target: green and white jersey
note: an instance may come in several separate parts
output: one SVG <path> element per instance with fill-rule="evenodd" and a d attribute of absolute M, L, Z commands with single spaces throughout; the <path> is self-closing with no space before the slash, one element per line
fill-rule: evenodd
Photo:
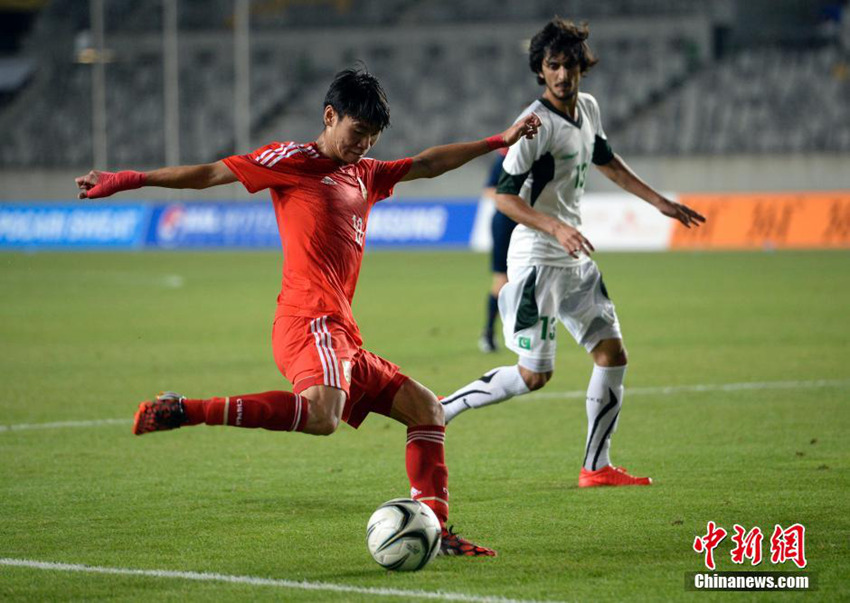
<path fill-rule="evenodd" d="M 578 229 L 581 227 L 580 200 L 584 192 L 586 177 L 591 162 L 602 165 L 612 160 L 613 154 L 602 127 L 598 105 L 594 97 L 586 93 L 579 93 L 577 104 L 577 120 L 573 119 L 542 98 L 528 106 L 518 120 L 533 112 L 539 116 L 541 123 L 537 136 L 531 140 L 523 138 L 510 148 L 503 164 L 502 172 L 497 188 L 498 193 L 519 195 L 533 208 Z M 590 259 L 584 254 L 577 260 L 567 253 L 554 237 L 520 224 L 512 234 L 508 255 L 508 265 L 513 266 L 539 264 L 561 266 L 573 266 L 585 263 Z"/>

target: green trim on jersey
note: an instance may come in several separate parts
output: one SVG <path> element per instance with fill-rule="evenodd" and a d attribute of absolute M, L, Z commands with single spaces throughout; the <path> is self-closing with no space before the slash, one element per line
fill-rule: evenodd
<path fill-rule="evenodd" d="M 531 173 L 533 178 L 530 202 L 532 208 L 546 185 L 554 179 L 555 171 L 555 160 L 551 153 L 547 152 L 532 164 Z"/>
<path fill-rule="evenodd" d="M 517 175 L 508 174 L 503 168 L 497 184 L 496 190 L 497 194 L 505 194 L 518 195 L 530 171 Z"/>
<path fill-rule="evenodd" d="M 602 294 L 610 301 L 611 301 L 611 299 L 609 293 L 602 277 L 601 272 L 600 275 L 600 289 Z"/>
<path fill-rule="evenodd" d="M 572 125 L 580 129 L 583 122 L 582 112 L 578 111 L 578 121 L 574 120 L 567 114 L 561 111 L 545 98 L 541 97 L 538 101 L 552 112 L 565 120 Z"/>
<path fill-rule="evenodd" d="M 499 178 L 496 190 L 497 194 L 504 194 L 519 195 L 521 188 L 530 173 L 533 179 L 529 204 L 533 207 L 546 185 L 554 179 L 555 171 L 555 161 L 551 153 L 547 153 L 539 159 L 535 161 L 529 171 L 519 175 L 512 175 L 508 173 L 503 169 Z"/>
<path fill-rule="evenodd" d="M 607 139 L 596 135 L 594 143 L 592 162 L 597 165 L 604 165 L 610 162 L 614 157 L 613 151 Z"/>
<path fill-rule="evenodd" d="M 539 311 L 536 302 L 536 284 L 537 268 L 533 267 L 523 286 L 514 329 L 514 333 L 536 325 L 539 319 Z"/>

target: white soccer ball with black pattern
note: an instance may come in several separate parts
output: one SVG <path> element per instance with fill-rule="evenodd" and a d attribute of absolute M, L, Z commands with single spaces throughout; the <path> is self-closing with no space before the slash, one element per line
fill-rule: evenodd
<path fill-rule="evenodd" d="M 425 504 L 412 499 L 401 498 L 391 500 L 383 504 L 372 514 L 367 525 L 366 541 L 370 553 L 377 563 L 388 570 L 405 571 L 418 571 L 425 567 L 439 552 L 441 537 L 441 527 L 438 519 L 432 510 Z"/>

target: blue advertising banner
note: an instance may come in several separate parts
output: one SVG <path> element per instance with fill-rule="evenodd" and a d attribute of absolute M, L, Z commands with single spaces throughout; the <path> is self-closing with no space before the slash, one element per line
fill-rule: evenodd
<path fill-rule="evenodd" d="M 246 202 L 242 203 L 202 203 L 157 205 L 152 208 L 145 244 L 152 247 L 167 248 L 274 248 L 281 246 L 272 204 L 267 202 Z M 405 247 L 468 247 L 478 206 L 477 202 L 443 202 L 419 201 L 415 202 L 384 202 L 375 206 L 369 215 L 366 240 L 367 248 Z"/>
<path fill-rule="evenodd" d="M 225 249 L 230 248 L 275 249 L 281 247 L 272 203 L 266 202 L 229 202 L 161 203 L 116 205 L 28 204 L 0 204 L 0 248 L 94 248 Z M 440 201 L 418 200 L 410 202 L 382 202 L 374 207 L 367 221 L 366 248 L 410 248 L 469 247 L 478 207 L 477 200 Z"/>
<path fill-rule="evenodd" d="M 0 204 L 0 248 L 132 248 L 140 245 L 147 220 L 148 209 L 142 204 L 124 205 L 8 204 Z"/>

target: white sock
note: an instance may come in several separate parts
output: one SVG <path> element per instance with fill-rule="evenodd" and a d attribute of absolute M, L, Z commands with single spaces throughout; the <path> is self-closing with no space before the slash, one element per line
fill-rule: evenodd
<path fill-rule="evenodd" d="M 490 371 L 477 380 L 463 387 L 442 400 L 446 425 L 459 414 L 467 410 L 498 403 L 509 399 L 515 396 L 524 394 L 530 391 L 523 379 L 517 365 L 498 367 Z"/>
<path fill-rule="evenodd" d="M 586 405 L 588 424 L 588 433 L 585 456 L 583 465 L 586 470 L 593 471 L 600 469 L 610 464 L 609 452 L 611 435 L 616 428 L 617 421 L 622 403 L 624 390 L 623 383 L 627 366 L 611 367 L 601 367 L 595 364 L 590 380 L 587 392 Z"/>

